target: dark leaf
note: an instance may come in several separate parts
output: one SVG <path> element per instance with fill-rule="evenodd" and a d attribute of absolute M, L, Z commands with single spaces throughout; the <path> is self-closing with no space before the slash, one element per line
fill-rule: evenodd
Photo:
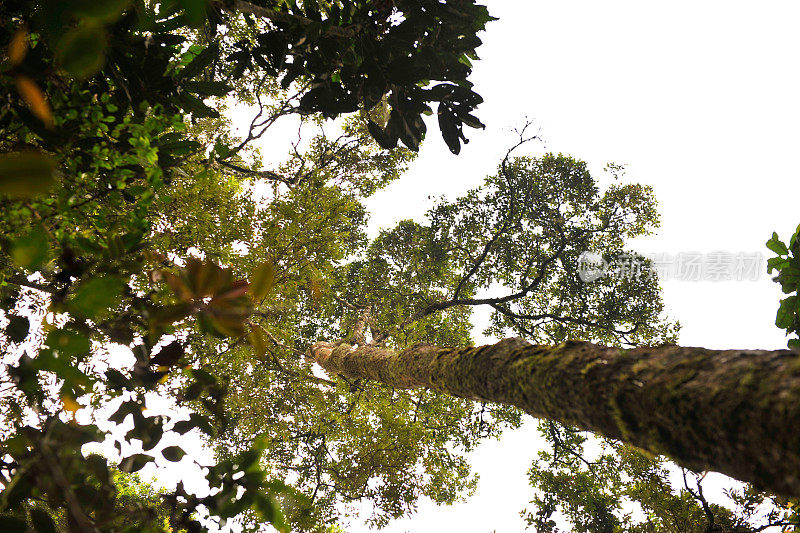
<path fill-rule="evenodd" d="M 223 82 L 213 81 L 191 81 L 183 83 L 184 89 L 192 93 L 199 94 L 205 96 L 224 96 L 232 90 L 232 87 Z"/>
<path fill-rule="evenodd" d="M 184 357 L 184 349 L 181 343 L 177 341 L 173 341 L 173 342 L 161 348 L 161 350 L 150 360 L 151 366 L 166 367 L 171 367 L 177 364 Z"/>
<path fill-rule="evenodd" d="M 119 371 L 113 368 L 106 371 L 106 379 L 108 384 L 112 389 L 117 390 L 123 390 L 127 389 L 130 385 L 130 380 L 123 374 Z"/>
<path fill-rule="evenodd" d="M 0 515 L 0 531 L 7 533 L 26 533 L 28 529 L 26 521 L 20 518 L 8 515 Z"/>
<path fill-rule="evenodd" d="M 11 315 L 9 318 L 9 323 L 6 327 L 6 333 L 8 337 L 12 342 L 19 343 L 25 340 L 28 334 L 30 326 L 29 318 L 23 316 Z"/>
<path fill-rule="evenodd" d="M 162 453 L 163 457 L 169 461 L 173 462 L 177 462 L 181 460 L 186 453 L 178 446 L 169 446 L 162 449 Z"/>
<path fill-rule="evenodd" d="M 180 75 L 181 78 L 187 80 L 191 79 L 202 73 L 204 69 L 210 65 L 219 55 L 219 46 L 216 44 L 212 44 L 203 50 L 188 64 L 181 70 Z"/>
<path fill-rule="evenodd" d="M 176 95 L 175 99 L 180 106 L 186 111 L 199 118 L 205 118 L 210 117 L 215 118 L 219 117 L 219 113 L 214 109 L 205 104 L 202 100 L 188 93 L 184 93 L 182 94 Z"/>
<path fill-rule="evenodd" d="M 124 472 L 129 473 L 136 472 L 142 469 L 148 462 L 152 462 L 154 458 L 151 456 L 144 454 L 134 454 L 122 460 L 119 466 L 119 469 Z"/>
<path fill-rule="evenodd" d="M 117 19 L 131 2 L 128 0 L 72 0 L 71 5 L 73 13 L 81 17 L 93 18 L 99 21 L 112 21 Z"/>
<path fill-rule="evenodd" d="M 438 119 L 442 136 L 444 140 L 451 152 L 457 155 L 460 151 L 461 146 L 460 141 L 460 135 L 455 121 L 455 117 L 450 109 L 445 104 L 440 104 L 438 111 Z"/>

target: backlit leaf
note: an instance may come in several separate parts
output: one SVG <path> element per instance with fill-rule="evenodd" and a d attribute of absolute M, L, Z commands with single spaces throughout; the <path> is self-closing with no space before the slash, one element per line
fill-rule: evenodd
<path fill-rule="evenodd" d="M 52 128 L 54 124 L 53 116 L 51 108 L 44 93 L 34 81 L 26 76 L 18 74 L 15 78 L 16 88 L 34 115 L 42 121 L 48 128 Z"/>
<path fill-rule="evenodd" d="M 54 177 L 55 163 L 52 158 L 43 152 L 31 151 L 17 152 L 0 155 L 0 194 L 6 194 L 17 197 L 32 197 L 47 192 L 55 182 Z"/>
<path fill-rule="evenodd" d="M 68 73 L 77 78 L 86 78 L 98 72 L 104 66 L 107 43 L 107 34 L 103 28 L 96 26 L 80 26 L 67 32 L 58 42 L 55 55 L 58 62 Z"/>
<path fill-rule="evenodd" d="M 8 54 L 9 60 L 12 66 L 16 66 L 22 63 L 29 47 L 28 43 L 29 35 L 27 29 L 21 26 L 15 33 L 10 42 L 8 49 Z"/>
<path fill-rule="evenodd" d="M 49 245 L 47 235 L 42 226 L 37 225 L 27 234 L 13 241 L 11 247 L 10 254 L 15 263 L 20 266 L 31 271 L 36 271 L 47 262 L 49 251 Z"/>
<path fill-rule="evenodd" d="M 94 317 L 118 303 L 124 284 L 120 278 L 113 276 L 105 276 L 91 279 L 82 283 L 76 291 L 69 303 L 70 310 L 83 317 L 89 318 Z"/>
<path fill-rule="evenodd" d="M 251 330 L 248 336 L 248 340 L 252 347 L 257 358 L 262 358 L 266 355 L 267 347 L 265 337 L 265 333 L 259 325 L 255 324 L 251 324 Z"/>
<path fill-rule="evenodd" d="M 73 414 L 83 407 L 73 398 L 70 396 L 66 395 L 61 398 L 62 405 L 65 411 L 73 413 Z"/>

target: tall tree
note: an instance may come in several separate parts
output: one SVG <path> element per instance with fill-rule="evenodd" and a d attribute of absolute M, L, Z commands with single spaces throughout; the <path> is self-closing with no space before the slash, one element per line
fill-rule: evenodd
<path fill-rule="evenodd" d="M 425 387 L 462 397 L 517 406 L 535 417 L 547 418 L 624 441 L 657 454 L 665 454 L 694 471 L 715 470 L 786 496 L 798 496 L 798 438 L 791 423 L 797 415 L 796 352 L 789 350 L 715 350 L 670 346 L 645 347 L 627 350 L 573 340 L 554 346 L 536 345 L 514 338 L 482 348 L 457 348 L 418 345 L 402 351 L 372 346 L 316 344 L 311 350 L 312 358 L 332 373 L 340 373 L 351 379 L 373 379 L 395 388 Z"/>
<path fill-rule="evenodd" d="M 217 374 L 231 375 L 232 385 L 228 405 L 238 423 L 222 436 L 221 452 L 242 449 L 257 435 L 268 438 L 266 454 L 277 477 L 287 477 L 309 500 L 297 499 L 293 519 L 304 530 L 321 517 L 335 518 L 338 501 L 369 501 L 376 526 L 413 509 L 420 494 L 442 503 L 452 502 L 472 486 L 465 454 L 482 439 L 520 421 L 516 410 L 490 405 L 479 406 L 436 391 L 398 391 L 368 380 L 339 379 L 337 386 L 308 378 L 301 352 L 322 335 L 363 343 L 370 337 L 391 345 L 434 343 L 464 346 L 470 345 L 470 306 L 462 303 L 431 308 L 458 289 L 461 299 L 477 299 L 476 292 L 498 282 L 529 288 L 506 302 L 510 305 L 535 305 L 556 317 L 564 329 L 638 342 L 671 340 L 675 327 L 660 320 L 661 306 L 656 280 L 642 280 L 640 292 L 632 280 L 606 280 L 594 286 L 560 280 L 575 273 L 573 264 L 565 274 L 562 257 L 579 257 L 581 249 L 606 243 L 621 253 L 626 238 L 651 230 L 657 221 L 651 191 L 639 186 L 615 185 L 602 194 L 583 164 L 569 157 L 551 155 L 538 159 L 514 159 L 509 155 L 485 185 L 454 202 L 436 205 L 425 223 L 406 221 L 380 233 L 369 245 L 349 250 L 355 256 L 338 267 L 319 270 L 305 283 L 306 291 L 294 292 L 294 283 L 277 283 L 273 289 L 280 308 L 267 305 L 257 321 L 267 337 L 266 364 L 254 365 L 246 346 L 229 352 L 211 362 Z M 515 280 L 504 270 L 505 260 L 525 261 L 532 276 L 522 271 Z M 601 295 L 609 295 L 621 304 L 621 313 L 603 316 Z M 278 277 L 292 279 L 293 263 L 276 261 Z M 574 311 L 564 306 L 571 296 L 587 303 Z M 534 252 L 537 248 L 560 254 L 555 260 Z M 508 210 L 513 199 L 524 193 L 530 198 Z M 293 209 L 285 216 L 301 219 L 305 210 Z M 307 242 L 292 230 L 287 238 Z M 554 289 L 564 286 L 569 295 Z M 526 257 L 519 250 L 532 250 Z"/>

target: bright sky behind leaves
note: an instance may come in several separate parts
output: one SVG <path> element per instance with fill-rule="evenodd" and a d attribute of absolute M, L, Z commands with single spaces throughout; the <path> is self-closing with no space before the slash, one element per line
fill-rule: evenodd
<path fill-rule="evenodd" d="M 513 138 L 509 128 L 522 124 L 525 116 L 534 120 L 549 151 L 562 152 L 584 160 L 598 173 L 608 161 L 627 165 L 627 179 L 654 186 L 663 222 L 658 235 L 636 242 L 637 252 L 674 253 L 699 251 L 759 252 L 769 256 L 764 244 L 774 230 L 787 239 L 800 221 L 800 185 L 797 155 L 800 151 L 800 31 L 800 4 L 786 1 L 741 2 L 737 1 L 673 2 L 545 0 L 522 2 L 487 0 L 491 13 L 501 19 L 489 25 L 472 80 L 486 101 L 478 111 L 488 130 L 469 130 L 471 141 L 457 158 L 450 155 L 432 123 L 420 157 L 408 174 L 369 201 L 374 227 L 386 227 L 403 218 L 421 217 L 431 204 L 428 195 L 456 197 L 492 172 Z M 765 271 L 757 282 L 665 282 L 664 289 L 669 314 L 683 323 L 680 344 L 724 348 L 779 348 L 785 346 L 784 335 L 773 325 L 780 292 Z M 480 448 L 472 461 L 482 480 L 475 496 L 466 503 L 445 509 L 423 504 L 418 514 L 392 524 L 384 531 L 421 533 L 457 531 L 461 533 L 516 532 L 523 528 L 518 513 L 531 497 L 525 474 L 539 442 L 532 423 Z M 542 145 L 531 145 L 532 153 L 542 153 Z"/>

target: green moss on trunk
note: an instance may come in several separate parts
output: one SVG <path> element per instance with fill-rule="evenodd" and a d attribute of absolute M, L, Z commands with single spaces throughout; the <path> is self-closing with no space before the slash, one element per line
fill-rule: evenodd
<path fill-rule="evenodd" d="M 464 398 L 514 405 L 535 417 L 546 418 L 625 441 L 653 453 L 662 454 L 695 471 L 714 470 L 785 496 L 800 497 L 800 355 L 791 351 L 716 350 L 673 346 L 649 347 L 626 350 L 573 341 L 554 346 L 532 345 L 521 339 L 509 339 L 483 347 L 454 348 L 419 345 L 400 351 L 371 346 L 315 344 L 310 355 L 330 373 L 379 381 L 394 388 L 429 388 Z"/>

